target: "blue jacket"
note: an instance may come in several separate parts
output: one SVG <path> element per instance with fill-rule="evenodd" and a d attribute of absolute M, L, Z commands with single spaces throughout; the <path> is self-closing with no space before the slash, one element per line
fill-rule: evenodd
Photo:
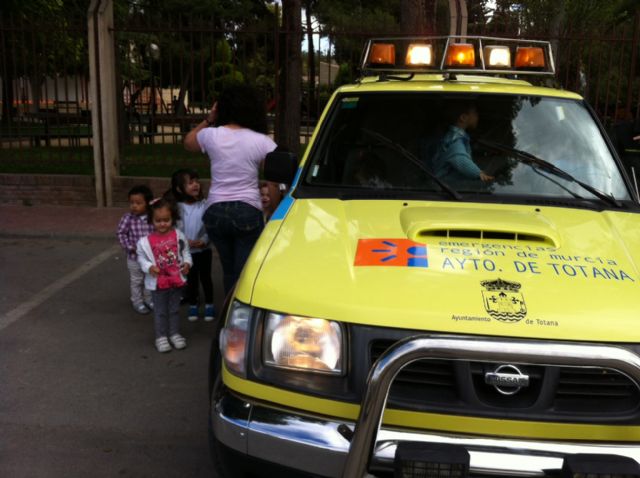
<path fill-rule="evenodd" d="M 446 182 L 450 182 L 465 181 L 469 179 L 479 179 L 481 171 L 473 161 L 471 155 L 470 138 L 466 131 L 456 126 L 451 126 L 444 136 L 436 154 L 432 161 L 433 166 L 433 170 L 437 177 Z"/>

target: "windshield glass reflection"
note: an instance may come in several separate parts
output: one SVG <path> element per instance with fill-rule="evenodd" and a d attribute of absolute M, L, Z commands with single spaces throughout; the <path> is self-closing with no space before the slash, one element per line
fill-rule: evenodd
<path fill-rule="evenodd" d="M 517 149 L 547 161 L 597 190 L 621 200 L 629 200 L 629 194 L 614 160 L 601 133 L 586 107 L 578 101 L 545 97 L 498 95 L 455 96 L 430 93 L 395 93 L 342 96 L 328 121 L 307 170 L 306 183 L 317 186 L 339 186 L 341 191 L 411 191 L 442 192 L 447 186 L 460 193 L 478 193 L 490 195 L 514 195 L 599 200 L 595 195 L 568 179 L 535 168 L 518 160 Z M 501 150 L 487 147 L 482 139 L 502 146 Z"/>

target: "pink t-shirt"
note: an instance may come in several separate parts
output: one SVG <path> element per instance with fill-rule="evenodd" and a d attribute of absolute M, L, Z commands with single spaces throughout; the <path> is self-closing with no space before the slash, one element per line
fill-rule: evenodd
<path fill-rule="evenodd" d="M 223 126 L 204 128 L 197 133 L 197 140 L 203 153 L 207 153 L 210 159 L 211 169 L 211 184 L 207 201 L 208 205 L 219 202 L 234 201 L 243 201 L 262 211 L 258 183 L 258 173 L 260 165 L 267 154 L 276 148 L 275 142 L 267 136 L 249 129 L 243 128 L 238 129 Z"/>
<path fill-rule="evenodd" d="M 156 232 L 149 234 L 148 239 L 154 256 L 155 262 L 160 270 L 157 280 L 157 288 L 162 289 L 177 288 L 182 287 L 185 283 L 181 277 L 180 266 L 180 243 L 179 245 L 176 230 L 172 230 L 165 234 L 160 234 Z"/>

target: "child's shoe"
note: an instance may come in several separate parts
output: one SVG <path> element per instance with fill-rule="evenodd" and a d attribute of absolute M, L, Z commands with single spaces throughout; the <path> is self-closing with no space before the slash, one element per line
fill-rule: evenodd
<path fill-rule="evenodd" d="M 141 304 L 133 304 L 133 308 L 137 313 L 145 315 L 145 314 L 149 314 L 150 311 L 144 303 L 139 303 Z"/>
<path fill-rule="evenodd" d="M 182 336 L 179 334 L 173 334 L 169 339 L 174 348 L 179 349 L 184 349 L 186 346 L 186 339 Z"/>
<path fill-rule="evenodd" d="M 153 311 L 154 307 L 154 305 L 153 301 L 145 301 L 144 304 L 150 311 Z"/>
<path fill-rule="evenodd" d="M 167 338 L 168 337 L 160 337 L 155 340 L 155 345 L 158 352 L 163 353 L 169 352 L 171 351 L 171 347 Z"/>
<path fill-rule="evenodd" d="M 196 305 L 191 305 L 189 306 L 188 317 L 188 321 L 189 321 L 193 322 L 198 320 L 198 306 Z"/>
<path fill-rule="evenodd" d="M 204 320 L 208 322 L 214 320 L 215 316 L 214 305 L 212 304 L 206 304 L 205 307 L 205 311 Z"/>

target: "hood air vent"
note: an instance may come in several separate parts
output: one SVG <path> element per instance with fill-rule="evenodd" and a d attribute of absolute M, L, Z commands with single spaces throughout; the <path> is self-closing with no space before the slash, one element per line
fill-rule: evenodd
<path fill-rule="evenodd" d="M 456 230 L 442 229 L 421 231 L 417 236 L 418 240 L 430 237 L 444 237 L 450 239 L 458 238 L 463 239 L 496 240 L 502 240 L 520 242 L 532 242 L 546 244 L 553 246 L 553 242 L 546 237 L 532 234 L 520 234 L 511 232 L 497 231 L 489 231 L 465 229 Z"/>
<path fill-rule="evenodd" d="M 560 247 L 560 239 L 557 229 L 551 221 L 538 211 L 532 209 L 518 210 L 511 208 L 469 208 L 461 209 L 453 206 L 443 207 L 419 206 L 421 207 L 405 207 L 400 214 L 400 223 L 408 238 L 417 242 L 428 242 L 429 238 L 444 238 L 474 240 L 479 242 L 496 240 L 533 243 L 553 247 Z"/>

